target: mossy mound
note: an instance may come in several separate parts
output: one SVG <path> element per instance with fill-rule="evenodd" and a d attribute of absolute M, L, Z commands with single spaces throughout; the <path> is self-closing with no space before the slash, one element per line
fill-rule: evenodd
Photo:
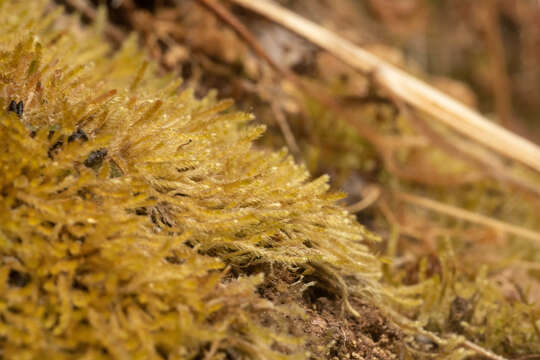
<path fill-rule="evenodd" d="M 370 235 L 335 202 L 340 195 L 328 194 L 326 177 L 310 181 L 308 172 L 283 152 L 275 153 L 254 149 L 252 143 L 265 129 L 247 125 L 251 115 L 232 111 L 230 101 L 216 101 L 214 94 L 197 101 L 190 90 L 179 91 L 180 82 L 173 77 L 156 77 L 154 65 L 145 61 L 133 37 L 114 55 L 102 37 L 102 22 L 82 31 L 76 18 L 67 17 L 46 1 L 0 1 L 0 122 L 0 359 L 185 359 L 194 358 L 221 359 L 226 357 L 287 358 L 273 344 L 295 340 L 262 327 L 257 314 L 264 311 L 285 311 L 258 297 L 255 291 L 263 276 L 239 276 L 223 281 L 226 264 L 238 269 L 254 264 L 294 266 L 314 276 L 345 278 L 354 289 L 374 290 L 380 271 L 379 263 L 362 242 Z M 345 288 L 336 287 L 346 301 Z"/>

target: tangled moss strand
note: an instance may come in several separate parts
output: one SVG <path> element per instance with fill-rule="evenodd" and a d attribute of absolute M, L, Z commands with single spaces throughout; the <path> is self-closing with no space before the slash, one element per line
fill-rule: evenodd
<path fill-rule="evenodd" d="M 264 328 L 257 319 L 257 313 L 275 308 L 255 293 L 262 276 L 242 276 L 224 281 L 222 271 L 228 263 L 233 267 L 251 264 L 284 264 L 314 269 L 340 267 L 340 272 L 368 287 L 374 287 L 380 271 L 379 263 L 363 243 L 370 235 L 336 203 L 336 196 L 329 194 L 326 176 L 310 182 L 306 169 L 295 164 L 285 152 L 273 153 L 252 148 L 252 142 L 263 133 L 264 127 L 248 125 L 251 115 L 231 110 L 231 101 L 217 101 L 212 94 L 199 101 L 187 90 L 178 93 L 179 80 L 155 76 L 155 65 L 145 60 L 132 37 L 113 55 L 100 34 L 100 25 L 82 31 L 75 20 L 54 10 L 46 0 L 33 1 L 30 6 L 18 1 L 0 0 L 0 25 L 0 217 L 0 357 L 8 359 L 75 359 L 179 359 L 200 358 L 204 353 L 218 360 L 229 354 L 243 354 L 253 358 L 301 358 L 306 354 L 286 355 L 274 349 L 274 343 L 293 340 Z"/>

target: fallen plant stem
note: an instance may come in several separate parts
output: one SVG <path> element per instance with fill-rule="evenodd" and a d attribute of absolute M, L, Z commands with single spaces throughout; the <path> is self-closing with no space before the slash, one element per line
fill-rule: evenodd
<path fill-rule="evenodd" d="M 347 117 L 342 110 L 342 104 L 334 99 L 321 88 L 314 88 L 309 84 L 303 81 L 293 73 L 282 67 L 274 61 L 252 36 L 247 28 L 227 9 L 214 0 L 197 0 L 202 5 L 213 12 L 223 21 L 231 27 L 252 49 L 255 53 L 268 63 L 269 66 L 276 71 L 279 75 L 288 80 L 302 93 L 315 99 L 339 114 L 354 127 L 360 134 L 368 139 L 379 151 L 390 171 L 399 177 L 411 180 L 420 181 L 427 178 L 422 174 L 402 170 L 392 162 L 392 154 L 387 151 L 385 142 L 380 140 L 383 139 L 366 126 Z M 296 141 L 288 123 L 276 112 L 276 118 L 288 146 L 295 155 L 300 152 Z M 438 185 L 445 184 L 449 181 L 454 183 L 456 179 L 441 178 L 435 183 Z M 369 96 L 364 98 L 360 97 L 356 98 L 355 101 L 369 101 L 373 96 Z M 378 102 L 382 102 L 382 98 L 378 98 Z"/>
<path fill-rule="evenodd" d="M 322 88 L 306 82 L 287 69 L 281 66 L 273 60 L 252 35 L 245 25 L 240 22 L 229 10 L 214 0 L 196 0 L 203 6 L 211 11 L 226 24 L 230 26 L 245 43 L 275 71 L 281 76 L 289 81 L 302 93 L 317 100 L 337 113 L 343 115 L 342 106 L 342 102 L 335 100 Z M 290 150 L 296 155 L 300 153 L 300 150 L 288 123 L 285 117 L 276 112 L 273 104 L 272 107 L 276 115 L 276 119 Z M 366 102 L 374 100 L 380 103 L 389 103 L 383 98 L 369 95 L 368 97 L 356 97 L 354 101 L 361 102 Z M 347 116 L 343 116 L 346 119 L 363 135 L 367 137 L 373 143 L 373 137 L 366 136 L 366 131 L 361 130 L 362 126 L 356 122 L 349 120 Z"/>
<path fill-rule="evenodd" d="M 270 67 L 297 86 L 300 90 L 341 114 L 340 108 L 340 104 L 332 99 L 328 96 L 323 96 L 324 91 L 315 91 L 308 86 L 292 73 L 275 62 L 272 59 L 253 37 L 248 30 L 229 10 L 213 0 L 197 0 L 204 6 L 212 11 L 223 21 L 227 24 L 252 48 L 255 53 L 268 63 Z M 508 170 L 503 168 L 494 166 L 488 159 L 483 158 L 469 150 L 447 141 L 443 141 L 444 149 L 453 149 L 452 153 L 457 152 L 462 158 L 476 166 L 479 166 L 492 176 L 500 180 L 506 181 L 536 195 L 540 195 L 540 191 L 538 188 L 517 176 L 510 174 Z M 391 156 L 384 151 L 384 143 L 383 146 L 377 146 L 385 156 L 386 162 L 396 176 L 417 181 L 428 178 L 423 173 L 420 177 L 417 172 L 410 173 L 401 169 L 393 163 Z M 288 123 L 278 113 L 276 115 L 277 120 L 288 146 L 294 154 L 298 154 L 299 150 L 297 143 L 291 131 Z M 440 185 L 446 182 L 456 183 L 457 179 L 446 178 L 435 179 L 435 184 Z M 349 120 L 363 136 L 367 134 L 359 128 L 360 124 Z M 359 98 L 360 101 L 372 101 L 370 97 Z M 396 96 L 392 96 L 392 101 L 400 98 Z M 472 180 L 468 178 L 461 179 L 466 182 Z M 426 130 L 427 124 L 423 124 L 422 129 Z M 387 99 L 381 98 L 386 102 L 390 102 Z M 431 130 L 430 135 L 436 133 Z M 369 139 L 373 143 L 373 136 Z M 438 138 L 442 137 L 436 134 Z M 349 119 L 345 115 L 344 118 Z M 434 178 L 433 174 L 430 178 Z"/>
<path fill-rule="evenodd" d="M 394 192 L 395 196 L 401 200 L 412 204 L 464 220 L 474 223 L 490 227 L 504 233 L 511 234 L 535 241 L 540 242 L 540 234 L 534 231 L 498 220 L 482 215 L 446 204 L 444 204 L 434 200 L 419 196 L 402 192 Z"/>
<path fill-rule="evenodd" d="M 507 360 L 506 358 L 496 354 L 468 340 L 463 340 L 463 345 L 468 348 L 489 359 L 496 360 Z"/>
<path fill-rule="evenodd" d="M 408 105 L 395 96 L 390 96 L 402 114 L 404 114 L 416 131 L 426 137 L 433 143 L 446 152 L 472 165 L 481 169 L 483 173 L 496 179 L 535 196 L 540 196 L 540 187 L 536 186 L 524 179 L 511 173 L 511 169 L 509 169 L 497 158 L 489 158 L 480 152 L 474 150 L 474 144 L 470 144 L 467 140 L 464 144 L 459 141 L 450 141 L 436 131 L 420 116 Z"/>
<path fill-rule="evenodd" d="M 417 79 L 367 51 L 346 40 L 330 31 L 319 26 L 268 0 L 228 0 L 234 3 L 262 15 L 287 28 L 333 54 L 345 63 L 366 74 L 372 75 L 375 81 L 383 85 L 407 103 L 428 114 L 452 129 L 504 156 L 521 163 L 540 173 L 540 148 L 531 142 L 511 132 L 488 120 L 481 115 L 429 85 Z"/>

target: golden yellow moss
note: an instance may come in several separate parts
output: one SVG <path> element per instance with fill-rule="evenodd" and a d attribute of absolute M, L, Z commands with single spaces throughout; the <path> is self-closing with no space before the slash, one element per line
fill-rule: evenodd
<path fill-rule="evenodd" d="M 288 340 L 258 325 L 257 314 L 273 307 L 253 292 L 263 278 L 255 276 L 222 281 L 222 271 L 227 263 L 233 266 L 280 263 L 330 275 L 334 266 L 366 289 L 374 287 L 380 272 L 379 262 L 362 243 L 369 235 L 335 201 L 339 196 L 329 194 L 325 176 L 310 182 L 307 170 L 295 164 L 285 152 L 275 153 L 252 149 L 252 142 L 265 129 L 246 125 L 252 116 L 230 110 L 231 102 L 216 100 L 214 94 L 197 101 L 190 90 L 177 91 L 181 82 L 171 77 L 156 77 L 154 65 L 145 61 L 132 38 L 114 55 L 101 36 L 101 23 L 81 31 L 76 20 L 63 15 L 45 0 L 27 2 L 0 0 L 0 135 L 0 359 L 180 359 L 197 358 L 206 353 L 217 359 L 224 358 L 223 348 L 230 354 L 258 358 L 289 358 L 272 349 L 273 342 Z"/>

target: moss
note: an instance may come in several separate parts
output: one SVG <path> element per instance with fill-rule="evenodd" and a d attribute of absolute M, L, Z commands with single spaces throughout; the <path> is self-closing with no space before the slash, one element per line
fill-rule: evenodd
<path fill-rule="evenodd" d="M 320 354 L 349 355 L 361 348 L 369 355 L 376 345 L 391 357 L 397 348 L 404 358 L 464 359 L 474 352 L 463 345 L 465 339 L 509 357 L 526 357 L 540 350 L 539 305 L 528 303 L 526 291 L 514 284 L 521 297 L 511 299 L 475 265 L 467 273 L 455 259 L 449 244 L 465 252 L 466 236 L 439 240 L 446 245 L 430 258 L 436 264 L 420 263 L 413 282 L 407 269 L 386 266 L 385 284 L 379 283 L 382 267 L 365 243 L 373 237 L 336 203 L 342 195 L 329 193 L 326 176 L 311 181 L 308 170 L 295 164 L 287 153 L 254 148 L 252 142 L 263 133 L 264 127 L 250 124 L 252 115 L 235 111 L 231 101 L 220 101 L 214 92 L 199 100 L 174 75 L 156 76 L 156 65 L 145 60 L 132 37 L 115 53 L 101 36 L 105 16 L 90 28 L 82 28 L 76 18 L 67 16 L 46 0 L 33 1 L 30 6 L 14 0 L 0 0 L 0 37 L 0 280 L 0 359 L 208 359 L 245 358 L 278 359 L 308 357 L 305 348 Z M 348 168 L 369 170 L 368 161 L 376 161 L 373 149 L 345 125 L 339 126 L 331 139 L 321 139 L 318 145 L 346 143 L 344 153 L 356 154 L 339 161 L 315 147 L 309 164 L 331 163 L 346 173 Z M 505 217 L 520 219 L 530 213 L 527 205 L 516 207 L 521 198 L 483 197 L 484 185 L 466 192 L 462 188 L 456 200 L 464 206 L 504 212 Z M 313 123 L 314 139 L 326 134 L 335 117 L 320 104 L 307 104 L 320 123 Z M 394 330 L 393 350 L 384 349 L 382 327 L 389 315 L 409 337 Z M 516 254 L 528 253 L 534 261 L 537 247 L 515 241 Z M 306 344 L 287 333 L 292 321 L 304 331 Z M 277 294 L 291 300 L 279 306 L 262 298 L 272 299 Z M 270 283 L 274 270 L 288 274 L 276 283 Z M 365 327 L 374 327 L 371 342 L 365 342 Z M 455 190 L 440 189 L 442 197 L 455 198 Z M 377 316 L 361 309 L 363 301 L 370 304 Z M 393 134 L 393 117 L 381 125 Z M 439 153 L 428 152 L 434 163 L 441 163 Z M 270 276 L 257 275 L 253 269 L 265 270 Z M 388 172 L 388 182 L 402 184 Z M 434 216 L 431 226 L 446 221 Z"/>
<path fill-rule="evenodd" d="M 172 359 L 241 357 L 264 358 L 304 357 L 302 351 L 290 356 L 275 350 L 274 343 L 297 341 L 264 328 L 256 318 L 261 311 L 285 311 L 260 298 L 254 290 L 264 279 L 258 275 L 223 279 L 227 264 L 238 269 L 253 264 L 280 264 L 319 273 L 321 277 L 347 277 L 348 281 L 367 291 L 374 289 L 380 273 L 379 263 L 363 242 L 372 236 L 335 202 L 341 196 L 327 193 L 327 177 L 311 181 L 305 168 L 296 165 L 285 152 L 275 153 L 252 148 L 252 143 L 265 129 L 247 124 L 252 116 L 232 110 L 230 101 L 217 101 L 214 94 L 197 101 L 189 89 L 179 90 L 181 82 L 171 76 L 157 77 L 154 64 L 146 62 L 132 37 L 114 54 L 100 35 L 103 22 L 98 22 L 93 28 L 81 30 L 76 19 L 64 16 L 47 2 L 0 1 L 0 35 L 0 109 L 0 240 L 0 358 Z M 346 299 L 347 290 L 341 285 L 341 293 Z"/>
<path fill-rule="evenodd" d="M 463 344 L 468 341 L 508 358 L 528 357 L 540 352 L 539 310 L 537 304 L 528 303 L 527 294 L 520 289 L 519 284 L 514 283 L 515 288 L 521 293 L 521 298 L 512 298 L 504 294 L 500 285 L 488 278 L 488 267 L 483 265 L 479 272 L 469 275 L 457 269 L 458 263 L 450 242 L 448 238 L 441 241 L 444 245 L 439 251 L 440 257 L 439 263 L 440 271 L 428 278 L 428 261 L 425 257 L 418 266 L 419 282 L 409 286 L 401 286 L 395 289 L 397 295 L 402 299 L 419 300 L 419 306 L 406 308 L 402 307 L 400 311 L 407 315 L 407 319 L 414 319 L 415 323 L 402 322 L 405 327 L 412 326 L 409 330 L 414 340 L 408 344 L 408 351 L 416 357 L 425 358 L 435 355 L 439 359 L 464 359 L 474 355 L 474 351 L 464 349 Z M 423 335 L 421 328 L 430 331 Z M 436 333 L 440 339 L 431 338 Z"/>

